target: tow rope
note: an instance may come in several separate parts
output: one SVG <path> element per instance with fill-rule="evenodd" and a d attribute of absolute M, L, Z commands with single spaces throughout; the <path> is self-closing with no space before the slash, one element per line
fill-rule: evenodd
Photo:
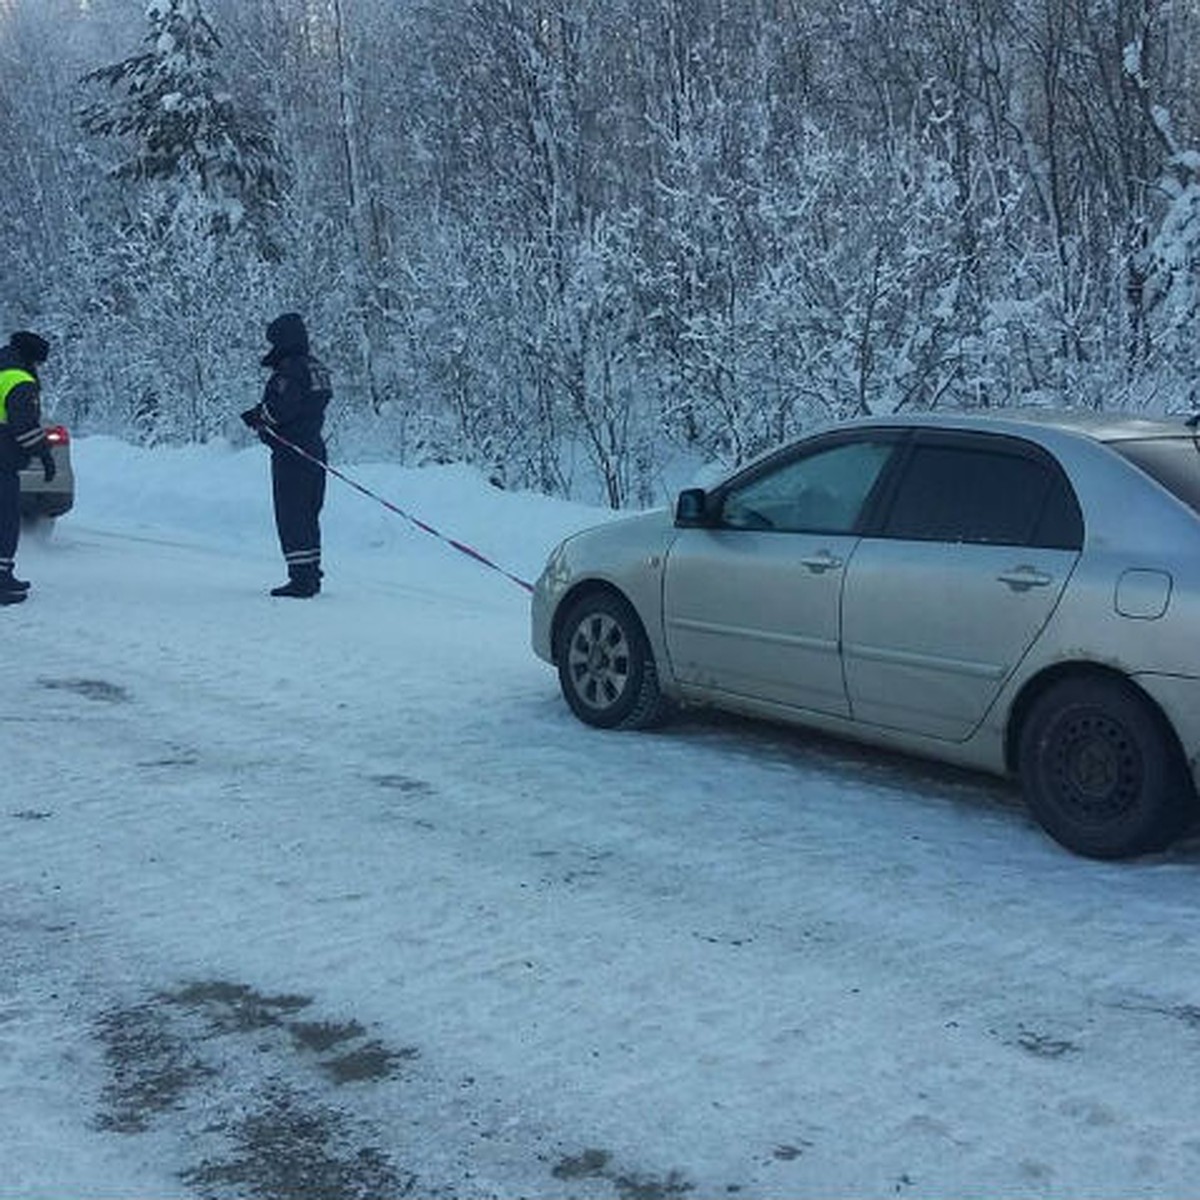
<path fill-rule="evenodd" d="M 341 471 L 299 447 L 268 426 L 262 425 L 261 429 L 274 440 L 303 458 L 409 522 L 424 532 L 431 535 L 484 566 L 499 573 L 528 592 L 533 593 L 533 585 L 499 565 L 469 545 L 447 535 L 364 486 Z"/>

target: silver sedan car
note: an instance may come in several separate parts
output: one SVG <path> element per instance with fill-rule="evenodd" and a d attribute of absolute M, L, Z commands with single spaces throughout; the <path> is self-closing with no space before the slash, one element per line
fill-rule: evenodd
<path fill-rule="evenodd" d="M 20 513 L 23 519 L 29 521 L 52 521 L 70 511 L 74 504 L 75 482 L 70 449 L 70 435 L 63 425 L 45 427 L 46 439 L 56 466 L 54 478 L 47 483 L 40 459 L 34 458 L 29 465 L 19 472 Z"/>
<path fill-rule="evenodd" d="M 820 431 L 761 459 L 711 490 L 684 490 L 674 508 L 617 520 L 572 536 L 554 550 L 536 585 L 532 605 L 532 648 L 556 668 L 565 699 L 580 720 L 605 728 L 647 727 L 678 705 L 707 705 L 813 728 L 986 771 L 1018 776 L 1032 814 L 1058 842 L 1081 855 L 1116 859 L 1164 848 L 1193 822 L 1200 774 L 1200 430 L 1186 424 L 1091 415 L 1007 413 L 995 416 L 929 415 L 856 421 Z"/>

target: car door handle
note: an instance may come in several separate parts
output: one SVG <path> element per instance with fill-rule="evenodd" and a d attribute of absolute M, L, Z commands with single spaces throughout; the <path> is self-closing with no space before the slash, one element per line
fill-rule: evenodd
<path fill-rule="evenodd" d="M 1053 577 L 1030 566 L 1020 566 L 1000 574 L 997 579 L 1008 586 L 1014 591 L 1023 592 L 1035 587 L 1044 587 L 1050 585 L 1053 581 Z"/>
<path fill-rule="evenodd" d="M 801 559 L 801 563 L 814 574 L 821 574 L 827 571 L 840 568 L 843 564 L 843 560 L 834 556 L 827 550 L 823 550 L 815 555 L 807 557 Z"/>

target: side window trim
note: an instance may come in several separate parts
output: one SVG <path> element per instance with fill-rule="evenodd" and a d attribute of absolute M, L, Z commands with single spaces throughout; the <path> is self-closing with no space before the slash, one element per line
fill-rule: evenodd
<path fill-rule="evenodd" d="M 896 427 L 891 431 L 897 448 L 882 471 L 864 505 L 857 531 L 861 537 L 882 537 L 882 529 L 893 498 L 912 456 L 915 430 L 907 427 Z"/>

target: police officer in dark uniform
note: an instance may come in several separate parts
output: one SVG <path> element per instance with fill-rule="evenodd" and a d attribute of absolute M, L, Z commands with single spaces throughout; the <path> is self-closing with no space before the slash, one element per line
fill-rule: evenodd
<path fill-rule="evenodd" d="M 310 354 L 308 335 L 301 315 L 287 312 L 270 322 L 265 333 L 271 348 L 260 363 L 273 369 L 260 404 L 240 414 L 242 419 L 271 449 L 273 497 L 276 526 L 289 577 L 288 582 L 271 590 L 271 596 L 305 598 L 318 594 L 321 584 L 321 540 L 319 516 L 324 501 L 326 448 L 322 434 L 325 409 L 332 395 L 328 371 L 321 362 Z"/>
<path fill-rule="evenodd" d="M 40 386 L 37 367 L 48 358 L 49 346 L 45 338 L 23 329 L 11 335 L 8 345 L 0 349 L 0 606 L 20 603 L 26 599 L 29 583 L 14 577 L 15 557 L 20 535 L 20 488 L 19 471 L 34 457 L 40 458 L 46 480 L 51 481 L 56 470 L 51 450 L 40 423 Z"/>

